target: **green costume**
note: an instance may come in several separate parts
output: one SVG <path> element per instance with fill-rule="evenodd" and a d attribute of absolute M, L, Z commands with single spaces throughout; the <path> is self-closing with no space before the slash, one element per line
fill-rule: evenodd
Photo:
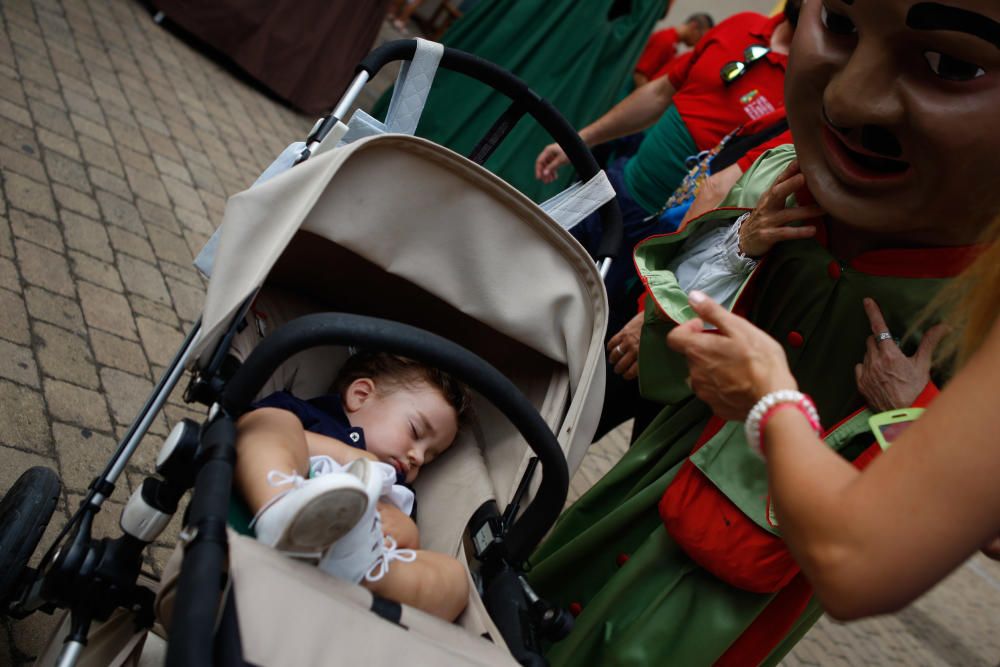
<path fill-rule="evenodd" d="M 673 235 L 651 238 L 636 248 L 637 265 L 650 290 L 641 344 L 640 371 L 643 394 L 669 403 L 616 466 L 564 514 L 532 559 L 531 583 L 552 602 L 580 610 L 573 633 L 547 652 L 552 665 L 710 665 L 717 661 L 775 597 L 775 593 L 755 593 L 732 586 L 694 561 L 665 528 L 656 506 L 709 423 L 711 409 L 690 394 L 684 360 L 667 348 L 664 338 L 673 325 L 694 315 L 667 264 L 681 252 L 685 241 L 713 226 L 730 225 L 736 217 L 753 207 L 795 155 L 791 145 L 767 152 L 743 177 L 718 210 L 701 217 Z M 872 333 L 861 300 L 870 296 L 879 303 L 891 331 L 908 332 L 933 294 L 961 268 L 953 261 L 945 268 L 934 263 L 954 259 L 953 249 L 875 251 L 841 264 L 816 240 L 779 243 L 744 282 L 736 306 L 753 322 L 785 345 L 790 366 L 803 391 L 813 396 L 826 430 L 837 424 L 825 441 L 851 460 L 872 442 L 852 370 L 865 354 L 865 339 Z M 766 467 L 747 449 L 741 423 L 727 423 L 690 458 L 714 494 L 718 490 L 765 534 L 780 534 L 768 519 Z M 812 603 L 790 628 L 775 637 L 767 664 L 776 663 L 821 614 Z M 731 520 L 715 515 L 700 528 L 713 538 L 725 534 Z M 912 354 L 913 341 L 907 340 L 903 350 Z"/>
<path fill-rule="evenodd" d="M 480 3 L 455 23 L 442 40 L 445 45 L 473 53 L 504 68 L 521 78 L 538 94 L 553 104 L 573 127 L 584 127 L 612 107 L 618 98 L 621 82 L 629 78 L 655 22 L 663 16 L 667 0 L 589 0 L 493 0 Z M 466 155 L 510 104 L 510 99 L 461 74 L 440 70 L 437 74 L 416 134 Z M 571 169 L 563 169 L 555 183 L 546 185 L 534 178 L 535 157 L 553 139 L 533 120 L 523 118 L 486 163 L 486 167 L 538 202 L 557 194 L 576 178 Z M 381 118 L 388 103 L 384 96 L 373 113 Z"/>

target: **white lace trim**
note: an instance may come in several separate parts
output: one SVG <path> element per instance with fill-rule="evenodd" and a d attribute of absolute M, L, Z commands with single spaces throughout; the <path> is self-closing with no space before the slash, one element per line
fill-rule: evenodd
<path fill-rule="evenodd" d="M 386 535 L 383 542 L 383 554 L 375 564 L 364 577 L 366 581 L 372 582 L 376 582 L 382 579 L 389 572 L 389 565 L 392 561 L 413 562 L 417 557 L 417 552 L 412 549 L 399 548 L 397 542 L 393 537 Z"/>

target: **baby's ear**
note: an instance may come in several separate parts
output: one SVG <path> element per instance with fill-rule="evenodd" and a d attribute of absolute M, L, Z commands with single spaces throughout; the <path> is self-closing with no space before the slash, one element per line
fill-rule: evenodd
<path fill-rule="evenodd" d="M 375 385 L 373 380 L 369 378 L 360 378 L 355 380 L 348 386 L 342 399 L 345 409 L 349 413 L 354 412 L 361 408 L 375 393 Z"/>

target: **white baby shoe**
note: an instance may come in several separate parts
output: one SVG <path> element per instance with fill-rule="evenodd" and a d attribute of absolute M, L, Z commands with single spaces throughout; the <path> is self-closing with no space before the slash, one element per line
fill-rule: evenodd
<path fill-rule="evenodd" d="M 319 568 L 328 573 L 356 584 L 363 580 L 377 581 L 387 574 L 390 563 L 395 560 L 411 562 L 417 557 L 413 549 L 399 549 L 392 536 L 383 536 L 381 518 L 377 510 L 377 502 L 384 492 L 386 485 L 390 486 L 395 478 L 395 469 L 390 465 L 365 459 L 358 459 L 349 465 L 345 474 L 354 474 L 366 488 L 369 505 L 363 516 L 354 528 L 331 546 L 319 562 Z"/>
<path fill-rule="evenodd" d="M 365 486 L 357 475 L 341 472 L 327 474 L 307 480 L 297 474 L 288 474 L 275 470 L 268 473 L 268 482 L 273 486 L 291 485 L 292 488 L 274 498 L 260 510 L 250 525 L 255 531 L 258 540 L 290 555 L 317 558 L 331 545 L 354 528 L 369 507 L 369 495 Z"/>

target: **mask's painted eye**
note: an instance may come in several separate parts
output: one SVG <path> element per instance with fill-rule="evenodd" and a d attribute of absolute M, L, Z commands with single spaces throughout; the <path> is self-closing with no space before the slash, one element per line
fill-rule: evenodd
<path fill-rule="evenodd" d="M 932 71 L 939 77 L 946 80 L 960 82 L 973 80 L 985 75 L 984 69 L 975 64 L 955 58 L 939 52 L 927 51 L 924 55 Z"/>
<path fill-rule="evenodd" d="M 824 5 L 821 5 L 821 21 L 828 31 L 835 34 L 844 35 L 852 34 L 856 32 L 856 27 L 851 19 L 845 15 L 832 12 Z"/>

